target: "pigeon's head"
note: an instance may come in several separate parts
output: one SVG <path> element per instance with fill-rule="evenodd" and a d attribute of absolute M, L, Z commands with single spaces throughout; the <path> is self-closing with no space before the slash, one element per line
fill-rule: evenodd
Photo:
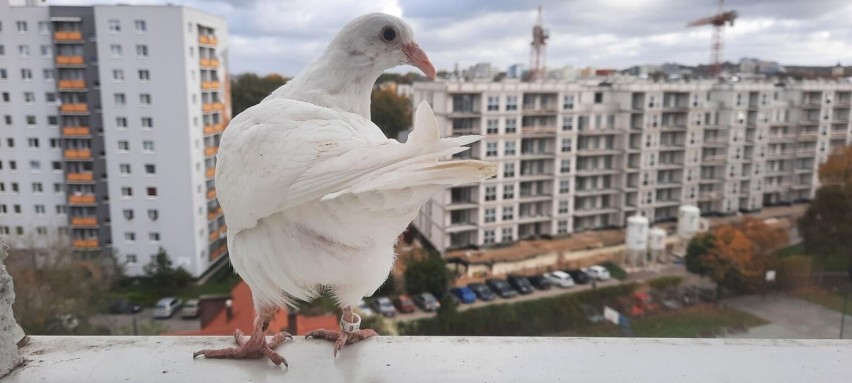
<path fill-rule="evenodd" d="M 357 18 L 345 26 L 334 39 L 330 47 L 344 50 L 347 56 L 347 60 L 350 65 L 356 64 L 372 66 L 380 72 L 401 65 L 412 65 L 418 68 L 431 79 L 435 79 L 436 71 L 426 54 L 415 41 L 410 26 L 398 17 L 382 13 L 372 13 Z"/>

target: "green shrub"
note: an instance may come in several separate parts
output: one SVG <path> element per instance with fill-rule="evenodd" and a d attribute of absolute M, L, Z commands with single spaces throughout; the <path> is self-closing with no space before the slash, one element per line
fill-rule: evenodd
<path fill-rule="evenodd" d="M 608 261 L 601 264 L 601 265 L 608 270 L 612 278 L 619 280 L 623 280 L 627 278 L 627 273 L 618 265 L 612 262 Z"/>
<path fill-rule="evenodd" d="M 650 280 L 648 283 L 649 286 L 655 289 L 661 290 L 665 290 L 669 288 L 673 288 L 678 286 L 682 282 L 683 278 L 679 276 L 668 276 L 664 277 L 661 277 Z"/>

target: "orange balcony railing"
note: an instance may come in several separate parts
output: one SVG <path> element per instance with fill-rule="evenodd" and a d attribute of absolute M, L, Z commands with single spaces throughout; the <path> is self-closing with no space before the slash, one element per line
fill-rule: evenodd
<path fill-rule="evenodd" d="M 62 104 L 60 108 L 61 112 L 72 113 L 84 113 L 88 112 L 88 105 L 84 103 L 65 103 L 67 104 Z"/>
<path fill-rule="evenodd" d="M 88 182 L 93 181 L 93 173 L 89 172 L 82 172 L 78 173 L 68 173 L 67 178 L 68 182 Z"/>
<path fill-rule="evenodd" d="M 208 220 L 211 221 L 217 218 L 222 214 L 222 211 L 221 207 L 219 207 L 213 210 L 208 213 Z"/>
<path fill-rule="evenodd" d="M 71 195 L 73 196 L 69 196 L 69 202 L 71 205 L 75 205 L 80 204 L 80 205 L 91 204 L 95 204 L 95 195 Z"/>
<path fill-rule="evenodd" d="M 218 150 L 218 147 L 206 147 L 205 150 L 205 156 L 207 157 L 211 157 L 217 154 Z"/>
<path fill-rule="evenodd" d="M 90 149 L 69 149 L 65 151 L 65 158 L 70 159 L 91 159 L 92 157 Z"/>
<path fill-rule="evenodd" d="M 218 89 L 219 87 L 219 82 L 217 81 L 202 81 L 201 86 L 202 90 Z"/>
<path fill-rule="evenodd" d="M 206 135 L 210 135 L 220 133 L 224 131 L 225 129 L 225 125 L 223 124 L 212 124 L 210 125 L 206 125 L 204 128 L 204 134 Z"/>
<path fill-rule="evenodd" d="M 85 81 L 81 79 L 75 80 L 64 80 L 58 80 L 58 87 L 60 90 L 67 89 L 85 89 L 86 85 Z"/>
<path fill-rule="evenodd" d="M 90 131 L 89 127 L 68 126 L 63 128 L 63 135 L 68 136 L 90 136 Z"/>
<path fill-rule="evenodd" d="M 71 41 L 82 40 L 82 33 L 79 31 L 58 31 L 54 33 L 54 39 L 58 41 Z"/>
<path fill-rule="evenodd" d="M 218 233 L 218 231 L 212 231 L 209 235 L 208 240 L 209 238 L 209 242 L 213 242 L 219 238 Z"/>
<path fill-rule="evenodd" d="M 218 41 L 216 37 L 212 35 L 199 35 L 199 43 L 207 45 L 215 45 L 219 42 Z"/>
<path fill-rule="evenodd" d="M 57 56 L 56 59 L 56 64 L 61 65 L 81 65 L 84 63 L 83 56 Z"/>
<path fill-rule="evenodd" d="M 219 62 L 217 59 L 213 58 L 201 58 L 200 61 L 200 65 L 204 67 L 217 67 L 219 66 Z"/>
<path fill-rule="evenodd" d="M 221 111 L 224 110 L 224 104 L 218 102 L 215 102 L 211 103 L 203 103 L 202 108 L 203 112 Z"/>
<path fill-rule="evenodd" d="M 73 242 L 73 247 L 79 249 L 84 249 L 97 248 L 98 246 L 98 239 L 75 239 Z"/>
<path fill-rule="evenodd" d="M 73 217 L 71 220 L 71 225 L 80 226 L 95 226 L 99 223 L 98 222 L 96 217 Z"/>
<path fill-rule="evenodd" d="M 214 168 L 210 167 L 212 168 L 207 168 L 205 174 L 207 179 L 210 179 L 215 177 L 215 168 Z"/>
<path fill-rule="evenodd" d="M 216 198 L 217 195 L 216 190 L 217 189 L 213 188 L 209 190 L 208 189 L 207 196 L 208 200 L 212 200 L 212 199 Z"/>

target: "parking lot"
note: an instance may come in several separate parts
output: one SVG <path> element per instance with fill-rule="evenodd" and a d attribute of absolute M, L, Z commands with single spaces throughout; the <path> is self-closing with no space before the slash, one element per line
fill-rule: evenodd
<path fill-rule="evenodd" d="M 138 331 L 142 336 L 146 329 L 158 329 L 162 328 L 162 332 L 191 331 L 195 331 L 200 330 L 200 323 L 198 318 L 190 319 L 182 319 L 178 313 L 167 319 L 154 319 L 152 309 L 144 308 L 140 312 L 133 314 L 102 314 L 94 316 L 90 318 L 91 324 L 107 327 L 115 334 L 117 333 L 133 335 L 133 323 L 135 318 Z"/>

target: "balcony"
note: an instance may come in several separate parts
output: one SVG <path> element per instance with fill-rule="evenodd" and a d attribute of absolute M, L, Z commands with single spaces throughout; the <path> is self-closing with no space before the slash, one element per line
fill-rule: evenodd
<path fill-rule="evenodd" d="M 213 46 L 217 45 L 218 41 L 218 39 L 213 35 L 199 35 L 199 44 L 209 45 Z"/>
<path fill-rule="evenodd" d="M 225 125 L 220 123 L 221 124 L 214 124 L 206 125 L 203 130 L 205 135 L 212 135 L 216 134 L 221 133 L 225 130 Z"/>
<path fill-rule="evenodd" d="M 84 61 L 83 56 L 56 56 L 56 64 L 59 66 L 80 66 L 84 65 Z"/>
<path fill-rule="evenodd" d="M 212 200 L 216 198 L 217 197 L 217 193 L 215 188 L 212 188 L 208 190 L 206 195 L 208 200 Z"/>
<path fill-rule="evenodd" d="M 217 59 L 213 58 L 201 58 L 200 61 L 200 66 L 205 67 L 215 68 L 219 66 L 219 62 Z"/>
<path fill-rule="evenodd" d="M 67 174 L 67 182 L 93 182 L 93 173 L 89 172 L 72 172 Z"/>
<path fill-rule="evenodd" d="M 219 89 L 220 84 L 219 81 L 202 81 L 201 86 L 202 90 L 212 90 Z"/>
<path fill-rule="evenodd" d="M 96 197 L 92 193 L 87 195 L 73 195 L 69 196 L 69 205 L 94 205 L 96 202 Z"/>
<path fill-rule="evenodd" d="M 57 42 L 82 42 L 83 38 L 81 31 L 58 31 L 54 33 L 54 40 Z"/>
<path fill-rule="evenodd" d="M 72 217 L 71 220 L 71 225 L 74 226 L 97 226 L 98 222 L 97 217 L 84 217 L 80 216 L 82 217 Z"/>
<path fill-rule="evenodd" d="M 222 215 L 222 211 L 221 207 L 217 207 L 216 209 L 211 209 L 208 213 L 208 220 L 211 221 L 215 220 L 217 218 Z"/>
<path fill-rule="evenodd" d="M 559 108 L 554 104 L 550 104 L 546 105 L 522 105 L 522 113 L 526 115 L 547 114 L 554 114 L 558 112 Z"/>
<path fill-rule="evenodd" d="M 63 135 L 69 137 L 86 137 L 90 136 L 90 131 L 89 127 L 71 126 L 65 126 L 62 131 Z"/>
<path fill-rule="evenodd" d="M 69 80 L 59 80 L 57 86 L 60 91 L 71 90 L 86 90 L 86 84 L 85 80 L 80 79 L 74 80 Z"/>
<path fill-rule="evenodd" d="M 207 179 L 211 179 L 215 177 L 215 168 L 213 167 L 209 167 L 211 168 L 206 168 L 205 175 Z"/>
<path fill-rule="evenodd" d="M 205 157 L 211 157 L 216 155 L 218 151 L 218 146 L 209 146 L 211 147 L 206 147 L 204 153 L 205 153 Z"/>
<path fill-rule="evenodd" d="M 711 155 L 703 156 L 701 160 L 702 164 L 718 164 L 723 163 L 726 161 L 727 155 L 723 154 L 713 154 L 715 155 Z"/>
<path fill-rule="evenodd" d="M 557 131 L 557 127 L 554 125 L 537 125 L 533 126 L 522 126 L 522 133 L 527 135 L 542 134 L 555 134 Z"/>
<path fill-rule="evenodd" d="M 85 103 L 63 103 L 60 108 L 60 112 L 64 113 L 73 114 L 88 113 L 88 105 Z"/>
<path fill-rule="evenodd" d="M 91 149 L 69 149 L 64 151 L 64 155 L 66 160 L 91 160 L 92 158 Z"/>
<path fill-rule="evenodd" d="M 205 113 L 217 111 L 223 111 L 224 109 L 224 104 L 223 104 L 219 102 L 214 102 L 212 103 L 206 103 L 202 104 L 202 111 Z"/>
<path fill-rule="evenodd" d="M 816 150 L 815 148 L 805 148 L 803 149 L 797 149 L 795 153 L 797 157 L 801 157 L 812 156 L 815 154 Z"/>
<path fill-rule="evenodd" d="M 72 244 L 75 249 L 97 249 L 99 246 L 99 242 L 97 238 L 93 239 L 75 239 Z"/>

